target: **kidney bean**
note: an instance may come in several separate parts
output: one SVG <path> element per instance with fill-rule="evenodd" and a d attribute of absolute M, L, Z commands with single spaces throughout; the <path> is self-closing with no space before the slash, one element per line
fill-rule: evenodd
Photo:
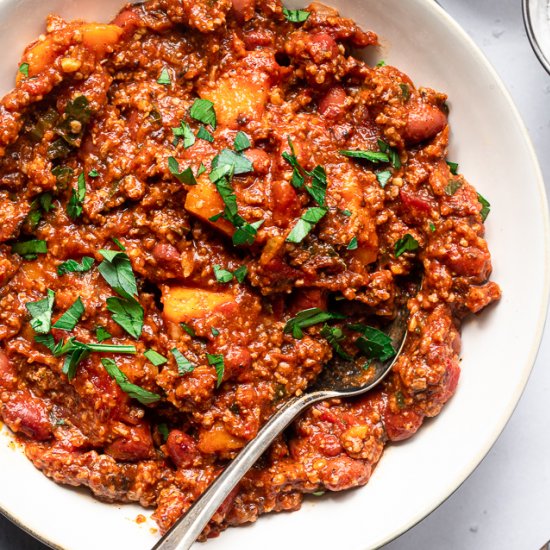
<path fill-rule="evenodd" d="M 126 426 L 128 433 L 126 436 L 115 439 L 105 450 L 107 454 L 118 460 L 125 461 L 134 461 L 143 460 L 149 458 L 153 455 L 153 442 L 149 424 L 140 424 L 135 426 Z"/>
<path fill-rule="evenodd" d="M 330 89 L 325 96 L 323 96 L 319 102 L 319 112 L 327 118 L 334 120 L 340 118 L 343 113 L 344 108 L 347 95 L 344 89 L 340 86 L 335 86 Z"/>
<path fill-rule="evenodd" d="M 52 434 L 52 428 L 47 406 L 42 400 L 34 397 L 27 393 L 17 393 L 7 402 L 3 404 L 1 411 L 4 421 L 9 428 L 14 432 L 21 433 L 30 438 L 41 441 L 49 439 Z"/>
<path fill-rule="evenodd" d="M 176 271 L 181 271 L 181 254 L 174 246 L 168 243 L 157 243 L 152 250 L 152 255 L 160 266 Z"/>
<path fill-rule="evenodd" d="M 15 389 L 17 381 L 16 377 L 17 373 L 14 367 L 4 352 L 0 351 L 0 388 L 11 390 Z"/>
<path fill-rule="evenodd" d="M 170 457 L 178 468 L 183 468 L 191 466 L 198 454 L 198 451 L 194 439 L 190 436 L 179 430 L 172 430 L 169 435 L 166 442 L 166 449 Z"/>
<path fill-rule="evenodd" d="M 433 137 L 446 127 L 447 123 L 447 117 L 439 108 L 423 103 L 418 103 L 409 111 L 406 125 L 404 131 L 404 138 L 410 144 L 415 144 L 424 141 Z"/>

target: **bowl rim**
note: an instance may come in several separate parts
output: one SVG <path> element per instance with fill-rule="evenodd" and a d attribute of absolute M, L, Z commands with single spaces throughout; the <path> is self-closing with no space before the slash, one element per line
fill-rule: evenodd
<path fill-rule="evenodd" d="M 508 105 L 510 115 L 517 125 L 527 149 L 526 153 L 534 172 L 533 184 L 538 191 L 541 218 L 544 228 L 543 240 L 544 246 L 544 282 L 536 327 L 526 359 L 520 371 L 522 375 L 514 393 L 510 396 L 507 407 L 502 410 L 499 421 L 495 426 L 491 435 L 477 453 L 463 468 L 461 473 L 446 487 L 444 496 L 435 499 L 414 514 L 408 522 L 397 527 L 376 543 L 375 548 L 379 548 L 395 539 L 415 526 L 440 506 L 459 489 L 475 470 L 487 455 L 498 439 L 513 414 L 524 391 L 535 363 L 542 340 L 548 312 L 550 296 L 550 220 L 547 196 L 543 177 L 537 155 L 527 128 L 508 90 L 497 72 L 481 49 L 461 26 L 436 0 L 412 0 L 423 10 L 432 11 L 439 19 L 441 23 L 452 28 L 469 50 L 469 54 L 476 58 L 490 75 L 496 87 Z M 16 517 L 0 505 L 0 513 L 19 528 L 50 548 L 57 550 L 63 550 L 63 547 L 54 542 L 45 534 L 26 524 L 22 518 Z M 523 14 L 528 36 L 534 51 L 545 69 L 550 75 L 550 62 L 544 57 L 533 32 L 531 19 L 528 10 L 529 0 L 522 0 Z M 328 5 L 331 0 L 325 0 Z"/>
<path fill-rule="evenodd" d="M 538 41 L 531 15 L 530 5 L 530 0 L 522 0 L 522 11 L 525 27 L 530 44 L 539 61 L 548 74 L 550 74 L 550 61 L 544 53 Z"/>

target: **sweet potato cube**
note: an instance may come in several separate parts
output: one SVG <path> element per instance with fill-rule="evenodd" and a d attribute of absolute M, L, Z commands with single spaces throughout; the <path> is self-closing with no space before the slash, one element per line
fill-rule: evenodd
<path fill-rule="evenodd" d="M 233 451 L 241 449 L 246 442 L 242 439 L 234 436 L 228 432 L 222 424 L 214 424 L 211 429 L 201 431 L 199 434 L 199 438 L 198 447 L 201 452 L 206 454 L 210 454 Z"/>
<path fill-rule="evenodd" d="M 197 180 L 197 185 L 190 187 L 185 202 L 185 209 L 205 222 L 214 226 L 229 236 L 233 235 L 234 227 L 226 220 L 221 218 L 214 222 L 209 219 L 218 214 L 224 210 L 224 204 L 221 197 L 215 187 L 207 177 L 202 176 Z"/>
<path fill-rule="evenodd" d="M 82 31 L 83 43 L 87 48 L 93 51 L 100 56 L 104 54 L 109 46 L 114 45 L 119 39 L 123 32 L 122 28 L 116 25 L 101 24 L 95 23 L 91 23 L 89 24 L 83 24 L 81 31 Z"/>
<path fill-rule="evenodd" d="M 214 103 L 218 122 L 222 126 L 233 128 L 237 127 L 239 119 L 256 120 L 262 116 L 267 99 L 267 77 L 262 73 L 252 73 L 254 74 L 232 77 L 226 76 L 217 81 L 215 88 L 202 90 L 200 94 L 202 98 L 210 100 Z"/>
<path fill-rule="evenodd" d="M 30 77 L 35 76 L 44 70 L 49 66 L 53 64 L 58 55 L 67 49 L 68 45 L 58 45 L 54 43 L 51 35 L 42 40 L 37 42 L 27 50 L 26 54 L 23 59 L 28 65 L 28 73 Z M 23 75 L 18 71 L 17 78 L 18 81 L 23 79 Z"/>
<path fill-rule="evenodd" d="M 169 321 L 177 323 L 180 322 L 189 322 L 196 319 L 205 317 L 210 314 L 219 306 L 223 304 L 234 300 L 233 294 L 179 286 L 163 287 L 162 297 L 162 301 L 164 305 L 164 317 Z"/>

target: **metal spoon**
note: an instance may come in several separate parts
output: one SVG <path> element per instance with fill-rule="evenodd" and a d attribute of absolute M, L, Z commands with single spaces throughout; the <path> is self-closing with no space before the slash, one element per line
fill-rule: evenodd
<path fill-rule="evenodd" d="M 278 435 L 302 412 L 310 406 L 323 400 L 362 395 L 380 383 L 390 371 L 401 352 L 406 341 L 408 313 L 405 298 L 396 317 L 387 331 L 397 352 L 395 356 L 386 362 L 373 362 L 374 368 L 370 368 L 366 371 L 349 361 L 334 361 L 329 368 L 325 368 L 313 386 L 303 395 L 291 398 L 269 419 L 253 440 L 248 443 L 224 471 L 191 507 L 172 527 L 153 548 L 153 550 L 188 550 L 230 493 Z"/>

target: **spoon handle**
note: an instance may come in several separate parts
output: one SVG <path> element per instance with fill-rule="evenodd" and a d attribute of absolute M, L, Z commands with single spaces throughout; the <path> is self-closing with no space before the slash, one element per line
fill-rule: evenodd
<path fill-rule="evenodd" d="M 269 446 L 278 434 L 282 432 L 299 413 L 309 406 L 317 402 L 334 396 L 334 392 L 325 392 L 319 391 L 292 398 L 281 407 L 269 420 L 258 433 L 255 438 L 248 443 L 231 463 L 192 506 L 172 527 L 154 547 L 153 550 L 188 550 L 193 544 L 211 518 L 241 479 Z"/>

